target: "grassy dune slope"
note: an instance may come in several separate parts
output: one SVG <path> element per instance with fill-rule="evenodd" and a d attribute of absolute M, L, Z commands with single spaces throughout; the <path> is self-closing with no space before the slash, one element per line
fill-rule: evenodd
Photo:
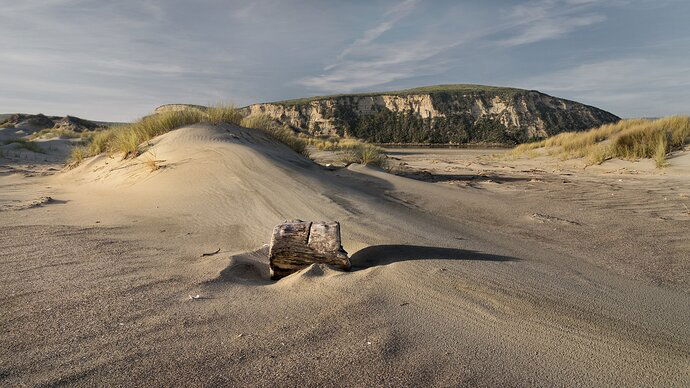
<path fill-rule="evenodd" d="M 655 120 L 639 119 L 625 120 L 612 124 L 608 124 L 583 132 L 565 132 L 538 142 L 520 145 L 513 150 L 512 155 L 517 156 L 523 155 L 532 156 L 537 156 L 543 153 L 556 156 L 562 159 L 586 158 L 589 164 L 600 164 L 606 160 L 616 158 L 631 160 L 646 158 L 653 158 L 658 168 L 667 165 L 666 158 L 669 153 L 682 147 L 690 141 L 690 116 L 671 116 Z"/>
<path fill-rule="evenodd" d="M 307 155 L 306 142 L 298 137 L 290 130 L 276 125 L 268 118 L 260 117 L 243 117 L 241 112 L 231 105 L 221 105 L 204 109 L 189 108 L 184 110 L 164 112 L 145 117 L 133 123 L 114 127 L 107 130 L 97 132 L 88 138 L 84 140 L 84 145 L 74 148 L 69 161 L 74 165 L 78 164 L 85 158 L 103 153 L 114 154 L 121 154 L 126 158 L 140 154 L 142 145 L 153 138 L 179 128 L 197 123 L 205 122 L 215 124 L 228 123 L 266 131 L 279 141 L 301 154 Z"/>

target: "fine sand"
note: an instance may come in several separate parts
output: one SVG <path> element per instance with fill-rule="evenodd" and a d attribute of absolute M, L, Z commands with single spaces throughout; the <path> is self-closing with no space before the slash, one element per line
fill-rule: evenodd
<path fill-rule="evenodd" d="M 0 386 L 68 384 L 82 386 L 212 386 L 216 385 L 299 386 L 572 386 L 577 385 L 686 386 L 690 384 L 690 284 L 690 182 L 682 155 L 661 173 L 645 163 L 613 162 L 592 168 L 542 159 L 514 161 L 497 151 L 445 149 L 390 149 L 391 165 L 398 175 L 358 165 L 335 169 L 320 166 L 255 131 L 229 125 L 213 127 L 197 125 L 158 136 L 144 154 L 131 160 L 98 156 L 71 170 L 55 173 L 55 164 L 1 160 L 0 178 Z M 267 246 L 273 226 L 287 219 L 340 220 L 344 247 L 350 254 L 354 270 L 345 273 L 317 264 L 276 282 L 268 279 Z"/>

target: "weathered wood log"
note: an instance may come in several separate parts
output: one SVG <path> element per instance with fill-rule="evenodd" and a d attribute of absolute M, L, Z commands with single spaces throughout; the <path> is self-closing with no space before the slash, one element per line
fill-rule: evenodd
<path fill-rule="evenodd" d="M 277 225 L 273 231 L 269 252 L 269 259 L 272 279 L 277 279 L 281 278 L 315 263 L 320 263 L 332 265 L 344 270 L 349 270 L 351 266 L 347 253 L 341 245 L 340 226 L 338 222 L 306 222 L 299 220 L 293 220 Z"/>

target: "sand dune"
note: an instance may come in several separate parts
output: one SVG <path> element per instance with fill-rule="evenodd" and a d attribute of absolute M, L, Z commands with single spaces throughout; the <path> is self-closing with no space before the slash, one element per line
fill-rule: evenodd
<path fill-rule="evenodd" d="M 2 305 L 0 351 L 0 380 L 3 384 L 146 385 L 386 385 L 643 385 L 685 386 L 690 382 L 690 310 L 687 231 L 688 219 L 648 221 L 643 213 L 612 217 L 620 209 L 596 209 L 550 192 L 521 191 L 530 181 L 519 179 L 497 189 L 427 182 L 357 165 L 331 172 L 256 131 L 236 127 L 195 125 L 155 138 L 145 153 L 127 161 L 100 155 L 72 170 L 46 177 L 2 176 L 0 203 L 20 204 L 46 194 L 58 202 L 0 211 L 0 298 Z M 275 223 L 293 219 L 341 221 L 344 248 L 350 253 L 354 270 L 345 273 L 317 264 L 276 282 L 269 279 L 265 246 Z M 578 196 L 586 199 L 586 178 Z"/>

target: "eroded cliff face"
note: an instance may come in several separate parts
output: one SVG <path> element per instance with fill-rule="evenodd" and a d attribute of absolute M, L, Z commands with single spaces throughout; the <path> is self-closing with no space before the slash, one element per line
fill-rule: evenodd
<path fill-rule="evenodd" d="M 512 89 L 508 91 L 444 92 L 406 94 L 350 95 L 251 105 L 246 108 L 248 114 L 266 114 L 281 123 L 311 135 L 352 136 L 383 143 L 460 143 L 483 142 L 514 144 L 567 131 L 583 130 L 619 120 L 617 116 L 594 107 L 554 97 L 535 91 Z"/>

